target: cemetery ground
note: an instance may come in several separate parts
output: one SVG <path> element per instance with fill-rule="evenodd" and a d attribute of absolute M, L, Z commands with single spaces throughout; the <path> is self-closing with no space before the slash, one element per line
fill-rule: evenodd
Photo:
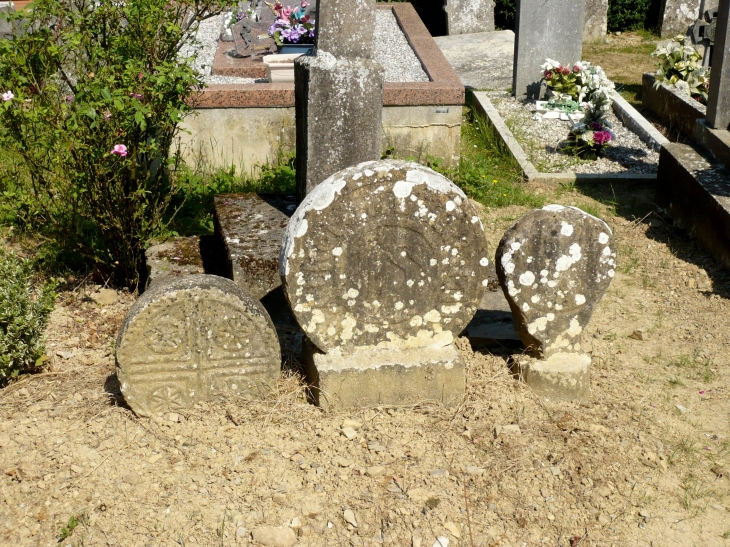
<path fill-rule="evenodd" d="M 607 221 L 614 231 L 620 260 L 617 275 L 583 335 L 593 357 L 590 403 L 582 405 L 542 401 L 508 372 L 508 350 L 473 351 L 465 338 L 457 344 L 467 363 L 467 396 L 455 409 L 427 403 L 405 408 L 385 407 L 325 412 L 305 403 L 304 389 L 293 367 L 266 401 L 253 403 L 233 398 L 197 405 L 188 412 L 140 420 L 123 404 L 114 370 L 114 338 L 134 296 L 125 291 L 105 292 L 96 302 L 88 297 L 98 288 L 80 280 L 61 292 L 47 331 L 48 366 L 41 373 L 25 376 L 0 391 L 0 545 L 142 546 L 253 545 L 252 535 L 266 545 L 434 545 L 438 538 L 453 546 L 508 547 L 531 546 L 730 545 L 730 375 L 727 334 L 730 327 L 730 280 L 708 255 L 655 208 L 653 188 L 645 184 L 518 187 L 508 166 L 496 164 L 471 178 L 471 193 L 488 205 L 479 209 L 492 253 L 505 229 L 533 207 L 552 202 L 574 205 Z M 464 164 L 479 170 L 478 131 L 465 135 Z"/>

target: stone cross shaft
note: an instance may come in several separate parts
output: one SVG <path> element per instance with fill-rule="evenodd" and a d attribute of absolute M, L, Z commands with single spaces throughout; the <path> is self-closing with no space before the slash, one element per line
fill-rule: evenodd
<path fill-rule="evenodd" d="M 712 69 L 710 81 L 710 87 L 708 95 L 707 120 L 710 126 L 716 129 L 730 129 L 730 0 L 721 0 L 718 7 L 718 17 L 712 56 Z"/>
<path fill-rule="evenodd" d="M 314 55 L 301 56 L 295 62 L 295 75 L 297 196 L 300 201 L 321 182 L 338 171 L 365 161 L 380 159 L 382 134 L 383 69 L 373 58 L 373 50 L 375 19 L 375 0 L 318 0 Z"/>
<path fill-rule="evenodd" d="M 338 58 L 348 58 L 371 59 L 373 55 L 373 49 L 375 18 L 375 0 L 319 0 L 316 12 L 316 33 L 315 42 L 317 50 L 322 50 Z"/>

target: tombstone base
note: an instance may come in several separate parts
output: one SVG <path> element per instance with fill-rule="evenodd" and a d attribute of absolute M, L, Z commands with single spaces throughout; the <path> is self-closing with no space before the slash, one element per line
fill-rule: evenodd
<path fill-rule="evenodd" d="M 407 405 L 430 401 L 450 406 L 457 404 L 463 398 L 465 391 L 465 372 L 464 363 L 456 347 L 452 345 L 440 348 L 424 348 L 404 350 L 367 349 L 358 351 L 350 355 L 343 355 L 337 351 L 326 354 L 321 353 L 310 341 L 306 340 L 303 349 L 303 361 L 310 390 L 310 401 L 323 408 L 346 408 L 382 405 Z"/>
<path fill-rule="evenodd" d="M 590 382 L 590 356 L 580 353 L 557 353 L 545 360 L 541 360 L 524 355 L 515 358 L 516 370 L 522 377 L 525 383 L 541 396 L 554 400 L 577 402 L 584 402 L 588 401 Z"/>

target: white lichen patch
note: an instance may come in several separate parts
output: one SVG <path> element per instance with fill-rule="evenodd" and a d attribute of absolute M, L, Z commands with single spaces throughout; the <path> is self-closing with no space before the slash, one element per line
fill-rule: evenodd
<path fill-rule="evenodd" d="M 336 247 L 331 251 L 333 255 L 338 257 L 342 255 L 343 251 L 342 247 Z"/>

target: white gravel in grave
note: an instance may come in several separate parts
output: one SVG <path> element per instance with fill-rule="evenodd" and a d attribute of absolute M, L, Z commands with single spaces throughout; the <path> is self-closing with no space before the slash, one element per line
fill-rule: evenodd
<path fill-rule="evenodd" d="M 614 172 L 637 173 L 656 173 L 659 159 L 659 153 L 648 148 L 635 133 L 630 130 L 611 112 L 607 118 L 616 137 L 608 146 L 604 147 L 603 156 L 594 161 L 581 159 L 571 154 L 561 152 L 558 147 L 567 137 L 571 127 L 570 122 L 551 119 L 544 119 L 536 117 L 534 103 L 524 103 L 505 93 L 491 93 L 490 99 L 499 113 L 538 171 L 549 173 L 572 171 L 578 173 L 609 173 Z"/>
<path fill-rule="evenodd" d="M 429 82 L 428 77 L 398 24 L 392 12 L 387 10 L 376 10 L 375 47 L 374 58 L 385 68 L 385 82 Z M 194 38 L 183 46 L 180 53 L 181 57 L 191 56 L 198 47 L 198 56 L 194 65 L 204 75 L 204 81 L 209 84 L 242 84 L 265 83 L 266 79 L 257 79 L 215 75 L 210 75 L 225 14 L 221 14 L 201 22 Z"/>

